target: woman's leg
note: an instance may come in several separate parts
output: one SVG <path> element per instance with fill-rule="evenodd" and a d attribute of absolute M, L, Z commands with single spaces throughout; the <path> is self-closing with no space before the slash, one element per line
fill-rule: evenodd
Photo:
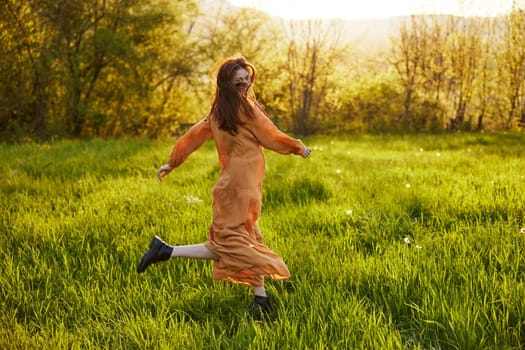
<path fill-rule="evenodd" d="M 137 268 L 137 272 L 142 273 L 150 265 L 161 261 L 165 261 L 173 257 L 182 257 L 204 259 L 209 259 L 218 260 L 219 256 L 210 251 L 204 244 L 189 245 L 181 246 L 172 246 L 163 241 L 159 237 L 155 236 L 150 243 L 149 249 L 143 256 Z"/>
<path fill-rule="evenodd" d="M 256 296 L 266 297 L 266 294 L 264 284 L 262 286 L 254 287 L 253 288 L 255 297 Z"/>
<path fill-rule="evenodd" d="M 260 286 L 253 287 L 254 293 L 254 304 L 249 308 L 248 312 L 251 317 L 257 317 L 262 315 L 260 313 L 265 314 L 271 311 L 272 309 L 269 298 L 266 294 L 264 284 L 264 283 Z"/>
<path fill-rule="evenodd" d="M 196 244 L 194 245 L 174 246 L 171 254 L 171 258 L 178 257 L 184 257 L 189 258 L 202 259 L 219 260 L 219 256 L 215 254 L 211 251 L 203 244 Z"/>

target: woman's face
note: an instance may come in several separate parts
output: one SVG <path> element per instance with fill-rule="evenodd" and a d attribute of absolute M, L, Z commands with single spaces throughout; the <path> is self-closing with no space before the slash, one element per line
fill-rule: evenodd
<path fill-rule="evenodd" d="M 243 68 L 239 68 L 233 75 L 231 82 L 237 89 L 240 94 L 245 95 L 247 94 L 247 92 L 252 84 L 252 83 L 249 72 L 245 69 Z"/>

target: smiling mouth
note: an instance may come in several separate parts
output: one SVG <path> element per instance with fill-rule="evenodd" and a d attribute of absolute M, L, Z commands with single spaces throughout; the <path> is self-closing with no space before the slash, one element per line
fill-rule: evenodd
<path fill-rule="evenodd" d="M 248 90 L 249 86 L 249 84 L 245 83 L 236 83 L 235 85 L 238 90 L 242 92 L 246 92 Z"/>

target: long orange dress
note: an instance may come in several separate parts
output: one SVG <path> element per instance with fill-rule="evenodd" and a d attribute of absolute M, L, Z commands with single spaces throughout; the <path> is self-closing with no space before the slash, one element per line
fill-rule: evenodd
<path fill-rule="evenodd" d="M 265 170 L 265 162 L 262 147 L 283 154 L 302 154 L 305 146 L 300 140 L 291 138 L 277 128 L 267 116 L 262 105 L 254 101 L 254 114 L 251 118 L 240 113 L 240 117 L 244 124 L 239 126 L 236 136 L 221 130 L 213 117 L 204 119 L 192 126 L 175 144 L 168 163 L 173 168 L 180 166 L 192 152 L 198 149 L 210 136 L 214 139 L 221 168 L 221 172 L 212 190 L 213 202 L 213 219 L 209 232 L 209 238 L 204 244 L 211 251 L 220 257 L 213 265 L 213 280 L 225 280 L 257 287 L 263 285 L 263 276 L 278 280 L 288 279 L 290 275 L 288 268 L 281 258 L 264 244 L 257 220 L 261 213 L 262 199 L 262 186 Z"/>

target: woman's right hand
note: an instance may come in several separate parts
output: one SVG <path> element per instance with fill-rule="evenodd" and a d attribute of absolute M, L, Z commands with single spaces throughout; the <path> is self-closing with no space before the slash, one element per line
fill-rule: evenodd
<path fill-rule="evenodd" d="M 157 176 L 160 181 L 162 181 L 164 177 L 168 175 L 173 169 L 167 164 L 160 167 L 157 172 Z"/>
<path fill-rule="evenodd" d="M 301 155 L 303 158 L 307 158 L 311 153 L 311 148 L 306 146 L 305 146 L 302 154 Z"/>

